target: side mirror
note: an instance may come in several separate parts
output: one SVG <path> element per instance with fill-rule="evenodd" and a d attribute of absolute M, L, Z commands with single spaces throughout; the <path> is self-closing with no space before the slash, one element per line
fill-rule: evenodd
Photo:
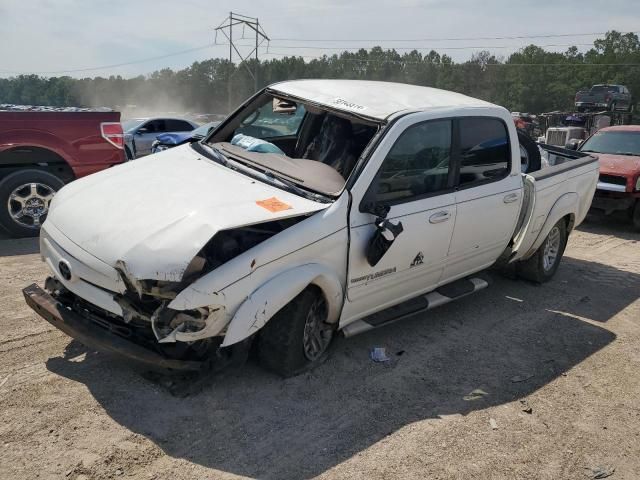
<path fill-rule="evenodd" d="M 402 221 L 395 224 L 388 220 L 379 217 L 376 221 L 376 229 L 367 247 L 366 256 L 370 266 L 375 266 L 391 247 L 397 237 L 402 233 L 403 229 Z"/>

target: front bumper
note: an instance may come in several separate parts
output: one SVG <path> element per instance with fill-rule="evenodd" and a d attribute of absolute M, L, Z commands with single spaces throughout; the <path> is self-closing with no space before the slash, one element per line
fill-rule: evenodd
<path fill-rule="evenodd" d="M 637 199 L 630 195 L 619 194 L 621 195 L 610 194 L 606 190 L 605 192 L 597 190 L 592 201 L 591 208 L 603 211 L 606 214 L 612 214 L 614 211 L 627 210 L 634 206 Z"/>
<path fill-rule="evenodd" d="M 158 353 L 143 347 L 109 331 L 89 321 L 57 300 L 36 284 L 33 284 L 22 290 L 27 304 L 38 314 L 54 326 L 91 349 L 127 358 L 141 366 L 154 370 L 170 371 L 196 371 L 201 370 L 207 362 L 188 360 L 180 360 L 167 358 Z"/>

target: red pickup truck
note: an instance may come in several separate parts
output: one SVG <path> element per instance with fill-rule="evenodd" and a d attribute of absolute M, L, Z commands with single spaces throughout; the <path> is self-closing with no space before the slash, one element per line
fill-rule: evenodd
<path fill-rule="evenodd" d="M 123 134 L 119 112 L 87 109 L 42 107 L 28 107 L 0 105 L 0 224 L 10 235 L 19 237 L 36 236 L 47 215 L 49 203 L 54 195 L 65 183 L 125 161 Z"/>

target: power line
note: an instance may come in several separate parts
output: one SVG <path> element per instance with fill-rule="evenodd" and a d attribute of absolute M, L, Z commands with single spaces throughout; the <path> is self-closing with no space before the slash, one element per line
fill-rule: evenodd
<path fill-rule="evenodd" d="M 484 67 L 640 67 L 640 63 L 601 63 L 597 64 L 583 63 L 494 63 L 488 63 L 481 65 Z M 364 59 L 346 58 L 336 57 L 340 62 L 367 63 L 379 64 L 390 63 L 401 63 L 405 65 L 421 65 L 429 62 L 405 61 L 401 59 Z M 332 59 L 332 57 L 325 56 L 315 56 L 301 55 L 289 56 L 289 54 L 284 52 L 270 52 L 265 55 L 275 56 L 273 55 L 283 56 L 291 58 L 317 59 Z M 431 63 L 432 66 L 443 67 L 462 67 L 474 64 L 464 63 L 453 63 L 449 64 Z"/>
<path fill-rule="evenodd" d="M 66 70 L 46 71 L 34 71 L 28 72 L 8 71 L 0 70 L 0 73 L 17 74 L 50 74 L 73 73 L 84 72 L 114 68 L 138 64 L 171 57 L 202 50 L 216 46 L 215 42 L 209 44 L 171 53 L 132 61 L 115 64 Z"/>
<path fill-rule="evenodd" d="M 522 39 L 545 38 L 552 38 L 573 37 L 588 36 L 605 35 L 609 32 L 595 32 L 591 33 L 554 34 L 526 35 L 503 36 L 497 37 L 450 37 L 452 38 L 435 37 L 415 39 L 339 39 L 331 38 L 315 39 L 293 38 L 272 38 L 271 41 L 286 41 L 309 42 L 322 42 L 320 41 L 335 42 L 349 41 L 356 42 L 412 42 L 435 41 L 461 41 L 484 40 L 501 40 Z M 640 33 L 640 31 L 632 31 L 628 32 L 620 32 L 621 34 L 632 33 Z"/>
<path fill-rule="evenodd" d="M 476 46 L 437 46 L 439 47 L 414 46 L 388 47 L 388 49 L 401 50 L 457 50 L 480 49 L 498 49 L 519 48 L 523 48 L 526 46 L 510 45 L 480 45 Z M 322 46 L 309 46 L 277 45 L 276 48 L 281 49 L 298 49 L 321 50 L 343 50 L 366 49 L 370 49 L 381 45 L 365 46 L 344 46 L 340 47 Z M 571 43 L 567 44 L 553 44 L 535 45 L 540 48 L 553 47 L 584 46 L 593 46 L 593 43 L 578 44 Z"/>

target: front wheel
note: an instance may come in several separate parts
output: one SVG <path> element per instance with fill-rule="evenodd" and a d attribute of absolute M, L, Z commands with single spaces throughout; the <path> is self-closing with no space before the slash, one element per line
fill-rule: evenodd
<path fill-rule="evenodd" d="M 566 224 L 564 218 L 554 225 L 545 239 L 533 256 L 526 260 L 518 264 L 518 275 L 523 278 L 538 283 L 543 283 L 549 281 L 555 274 L 558 268 L 566 246 L 567 238 Z"/>
<path fill-rule="evenodd" d="M 61 179 L 45 171 L 33 169 L 28 169 L 15 172 L 9 175 L 0 182 L 0 223 L 13 237 L 28 237 L 37 236 L 41 225 L 47 217 L 50 202 L 55 194 L 64 184 Z"/>
<path fill-rule="evenodd" d="M 320 290 L 315 287 L 308 287 L 275 315 L 263 328 L 258 338 L 258 354 L 262 365 L 271 370 L 285 377 L 297 375 L 313 368 L 323 362 L 332 339 L 334 330 L 333 325 L 326 322 L 328 310 L 326 301 Z"/>

